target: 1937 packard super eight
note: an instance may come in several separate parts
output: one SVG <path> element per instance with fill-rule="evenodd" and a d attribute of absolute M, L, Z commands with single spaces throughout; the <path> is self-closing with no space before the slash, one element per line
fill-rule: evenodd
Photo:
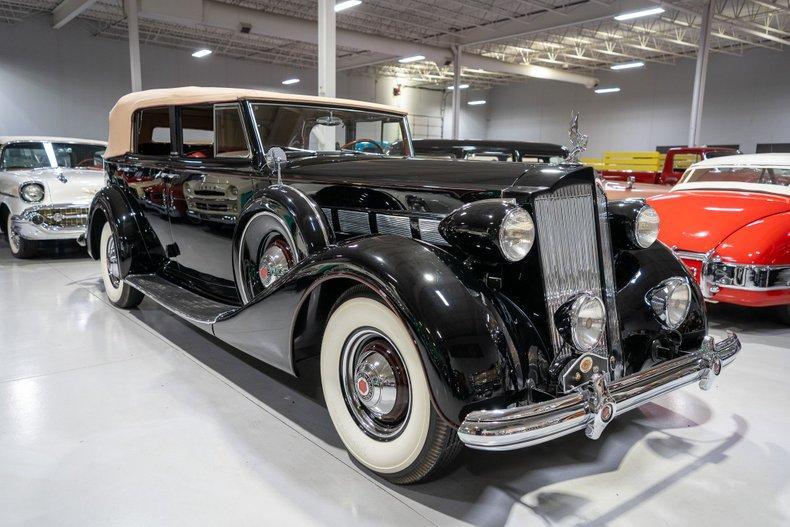
<path fill-rule="evenodd" d="M 87 237 L 90 254 L 99 261 L 109 301 L 122 309 L 137 306 L 145 295 L 234 347 L 296 376 L 308 359 L 318 362 L 323 393 L 333 424 L 352 457 L 372 471 L 399 484 L 421 480 L 449 462 L 463 445 L 482 450 L 519 449 L 583 429 L 594 440 L 616 415 L 690 382 L 708 388 L 741 347 L 734 333 L 717 343 L 708 333 L 703 297 L 681 262 L 657 240 L 658 216 L 641 200 L 608 203 L 592 169 L 578 164 L 465 163 L 411 158 L 409 127 L 404 110 L 363 102 L 221 88 L 180 88 L 140 92 L 122 97 L 112 111 L 105 163 L 109 184 L 97 194 L 91 207 Z M 385 145 L 403 143 L 402 157 L 388 156 Z M 354 147 L 361 142 L 380 146 L 374 154 Z"/>

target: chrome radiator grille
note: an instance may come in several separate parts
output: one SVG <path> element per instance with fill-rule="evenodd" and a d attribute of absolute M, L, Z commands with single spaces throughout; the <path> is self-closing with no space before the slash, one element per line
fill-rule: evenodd
<path fill-rule="evenodd" d="M 89 209 L 80 207 L 72 207 L 68 206 L 60 207 L 51 207 L 41 208 L 37 211 L 43 218 L 43 223 L 50 227 L 63 228 L 80 228 L 86 226 Z"/>
<path fill-rule="evenodd" d="M 598 241 L 597 243 L 593 187 L 589 184 L 576 184 L 563 187 L 553 192 L 540 195 L 534 200 L 535 218 L 545 292 L 545 299 L 549 320 L 551 338 L 556 355 L 563 353 L 563 340 L 556 328 L 553 315 L 559 307 L 577 293 L 588 291 L 602 297 Z M 605 346 L 597 352 L 606 357 Z"/>

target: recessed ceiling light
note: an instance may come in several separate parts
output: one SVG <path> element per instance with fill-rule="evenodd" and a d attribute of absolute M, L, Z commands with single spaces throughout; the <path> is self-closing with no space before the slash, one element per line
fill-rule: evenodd
<path fill-rule="evenodd" d="M 600 94 L 615 93 L 620 91 L 620 87 L 612 87 L 608 88 L 598 88 L 594 90 L 596 94 Z"/>
<path fill-rule="evenodd" d="M 289 79 L 283 80 L 281 84 L 286 85 L 291 85 L 296 84 L 300 82 L 300 79 L 298 78 L 291 78 Z"/>
<path fill-rule="evenodd" d="M 665 9 L 661 7 L 654 7 L 641 10 L 623 13 L 617 15 L 613 18 L 618 21 L 622 21 L 654 15 L 664 13 Z"/>
<path fill-rule="evenodd" d="M 621 70 L 625 69 L 640 68 L 645 66 L 644 62 L 640 61 L 635 61 L 633 62 L 614 64 L 609 67 L 613 70 Z"/>
<path fill-rule="evenodd" d="M 459 84 L 459 89 L 465 89 L 469 88 L 469 84 Z M 454 90 L 454 86 L 449 86 L 448 85 L 447 90 Z"/>
<path fill-rule="evenodd" d="M 482 105 L 486 104 L 486 100 L 471 100 L 473 101 L 468 101 L 467 105 L 475 106 Z"/>
<path fill-rule="evenodd" d="M 347 0 L 336 3 L 334 7 L 334 11 L 337 12 L 343 11 L 361 4 L 361 0 Z"/>
<path fill-rule="evenodd" d="M 413 56 L 405 57 L 398 60 L 399 63 L 408 63 L 420 61 L 425 59 L 426 57 L 422 55 L 415 55 Z"/>
<path fill-rule="evenodd" d="M 196 50 L 196 51 L 192 53 L 192 56 L 196 58 L 201 58 L 209 55 L 212 54 L 212 50 L 203 48 L 205 49 Z"/>

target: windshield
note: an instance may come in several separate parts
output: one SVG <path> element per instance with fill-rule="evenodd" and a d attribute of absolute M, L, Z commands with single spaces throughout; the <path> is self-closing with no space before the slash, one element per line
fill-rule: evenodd
<path fill-rule="evenodd" d="M 790 168 L 743 167 L 718 167 L 714 168 L 702 168 L 691 170 L 683 180 L 683 183 L 712 182 L 734 182 L 768 184 L 786 186 L 790 186 Z"/>
<path fill-rule="evenodd" d="M 409 155 L 410 151 L 405 153 L 401 144 L 409 144 L 405 118 L 397 115 L 355 110 L 259 103 L 253 103 L 252 108 L 259 134 L 265 151 L 274 146 L 283 148 L 287 151 L 302 151 L 310 155 L 320 151 L 341 152 L 357 154 Z"/>
<path fill-rule="evenodd" d="M 4 170 L 12 170 L 61 167 L 66 168 L 81 168 L 102 169 L 102 157 L 105 147 L 101 145 L 70 143 L 53 143 L 45 142 L 17 142 L 6 145 L 3 151 L 0 164 Z"/>

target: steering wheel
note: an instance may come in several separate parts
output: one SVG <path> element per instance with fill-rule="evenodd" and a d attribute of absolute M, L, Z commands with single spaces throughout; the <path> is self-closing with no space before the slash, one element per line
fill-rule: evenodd
<path fill-rule="evenodd" d="M 89 167 L 94 167 L 95 163 L 93 159 L 85 159 L 81 161 L 74 167 L 76 168 Z"/>
<path fill-rule="evenodd" d="M 348 149 L 353 149 L 353 147 L 360 143 L 368 143 L 374 145 L 378 151 L 382 154 L 386 154 L 382 146 L 373 140 L 366 138 L 359 138 L 361 139 L 353 140 L 343 145 L 342 145 L 341 149 L 345 150 Z"/>

